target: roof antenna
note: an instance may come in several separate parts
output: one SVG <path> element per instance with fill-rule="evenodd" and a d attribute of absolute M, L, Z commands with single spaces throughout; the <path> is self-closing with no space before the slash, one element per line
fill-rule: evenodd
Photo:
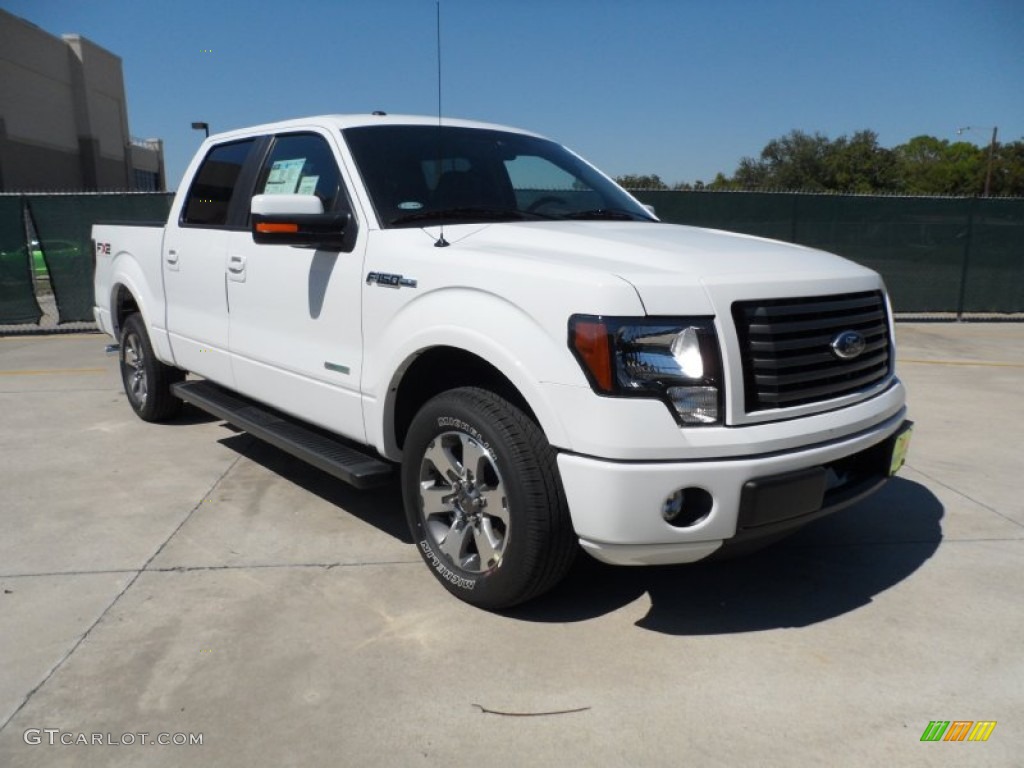
<path fill-rule="evenodd" d="M 443 173 L 443 146 L 442 123 L 442 79 L 441 56 L 441 25 L 440 0 L 436 0 L 436 37 L 437 59 L 437 98 L 438 102 L 437 169 L 437 183 L 440 184 Z M 451 244 L 444 238 L 444 221 L 441 217 L 439 236 L 434 247 L 446 247 Z"/>

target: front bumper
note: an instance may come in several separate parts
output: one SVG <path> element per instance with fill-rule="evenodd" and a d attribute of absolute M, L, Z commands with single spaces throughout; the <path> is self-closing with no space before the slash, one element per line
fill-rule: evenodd
<path fill-rule="evenodd" d="M 889 476 L 893 442 L 907 425 L 905 407 L 886 420 L 866 430 L 844 438 L 807 447 L 770 454 L 722 459 L 655 462 L 618 462 L 564 453 L 559 455 L 558 464 L 576 532 L 584 549 L 601 561 L 617 564 L 661 564 L 690 562 L 702 559 L 724 546 L 777 535 L 856 502 L 878 489 Z M 702 488 L 713 499 L 709 511 L 699 520 L 687 526 L 674 525 L 663 519 L 662 510 L 666 499 L 682 488 Z"/>

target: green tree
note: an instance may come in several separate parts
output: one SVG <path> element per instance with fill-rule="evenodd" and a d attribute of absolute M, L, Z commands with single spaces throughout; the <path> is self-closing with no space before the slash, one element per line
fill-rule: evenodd
<path fill-rule="evenodd" d="M 668 189 L 668 185 L 656 174 L 648 174 L 644 175 L 636 174 L 628 174 L 615 177 L 615 181 L 621 186 L 627 189 L 660 190 Z"/>
<path fill-rule="evenodd" d="M 965 195 L 982 194 L 986 162 L 986 152 L 970 142 L 951 142 L 931 136 L 921 135 L 894 149 L 898 169 L 899 191 L 906 194 L 935 195 Z"/>
<path fill-rule="evenodd" d="M 927 195 L 982 195 L 990 150 L 967 142 L 953 142 L 926 135 L 918 136 L 892 149 L 880 146 L 876 132 L 864 130 L 832 140 L 821 134 L 794 130 L 783 136 L 769 141 L 757 158 L 743 157 L 731 178 L 719 172 L 710 183 L 677 183 L 670 187 L 676 190 L 712 190 L 767 189 Z M 1024 139 L 997 145 L 992 161 L 991 196 L 1024 196 Z M 615 179 L 624 187 L 632 189 L 670 189 L 657 174 L 628 174 Z"/>
<path fill-rule="evenodd" d="M 750 188 L 771 188 L 797 190 L 822 190 L 829 189 L 828 159 L 831 143 L 827 137 L 818 133 L 811 135 L 795 129 L 784 136 L 770 141 L 761 152 L 759 159 L 742 158 L 734 178 L 740 185 Z"/>
<path fill-rule="evenodd" d="M 742 186 L 737 182 L 725 176 L 722 172 L 718 172 L 712 182 L 708 184 L 707 189 L 715 191 L 724 191 L 732 189 L 738 189 Z"/>
<path fill-rule="evenodd" d="M 895 191 L 898 181 L 896 161 L 891 151 L 880 146 L 877 134 L 869 130 L 856 131 L 852 137 L 843 136 L 833 141 L 819 133 L 809 134 L 796 130 L 769 142 L 761 152 L 759 159 L 743 158 L 732 180 L 718 177 L 712 185 L 716 188 L 728 188 L 729 184 L 749 188 L 776 188 L 780 189 L 848 192 L 862 192 Z"/>
<path fill-rule="evenodd" d="M 894 192 L 898 190 L 899 184 L 897 161 L 892 151 L 879 146 L 877 134 L 869 130 L 854 132 L 853 137 L 842 136 L 830 144 L 826 157 L 826 185 L 830 191 L 863 193 Z"/>
<path fill-rule="evenodd" d="M 1024 196 L 1024 139 L 1013 142 L 998 144 L 993 158 L 990 194 L 994 196 Z"/>

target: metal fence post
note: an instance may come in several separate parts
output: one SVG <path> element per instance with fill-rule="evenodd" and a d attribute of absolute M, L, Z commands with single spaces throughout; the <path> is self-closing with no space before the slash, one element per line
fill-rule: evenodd
<path fill-rule="evenodd" d="M 795 193 L 790 193 L 792 200 L 791 224 L 790 237 L 790 242 L 794 243 L 798 242 L 797 238 L 799 215 L 799 207 L 800 195 Z"/>
<path fill-rule="evenodd" d="M 967 222 L 960 280 L 959 293 L 957 305 L 956 316 L 957 321 L 961 322 L 963 317 L 966 293 L 967 279 L 973 235 L 973 226 L 976 208 L 978 204 L 978 199 L 976 196 L 971 198 L 968 210 Z"/>

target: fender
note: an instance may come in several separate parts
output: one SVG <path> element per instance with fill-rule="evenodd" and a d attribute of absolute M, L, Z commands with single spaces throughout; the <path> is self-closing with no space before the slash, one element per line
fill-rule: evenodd
<path fill-rule="evenodd" d="M 154 270 L 143 269 L 137 257 L 129 251 L 123 250 L 116 253 L 112 260 L 110 283 L 111 287 L 108 301 L 115 338 L 119 338 L 120 331 L 116 319 L 116 299 L 118 291 L 122 286 L 129 291 L 134 298 L 143 317 L 155 353 L 158 359 L 169 365 L 175 364 L 165 325 L 165 304 L 162 292 L 162 276 L 159 272 L 159 261 L 156 275 L 148 274 Z M 153 289 L 154 285 L 160 289 L 158 293 Z"/>
<path fill-rule="evenodd" d="M 514 385 L 532 409 L 551 444 L 564 449 L 571 449 L 568 431 L 540 383 L 553 382 L 589 387 L 582 371 L 569 352 L 564 329 L 557 339 L 524 310 L 503 297 L 490 292 L 465 288 L 442 288 L 419 296 L 403 306 L 388 323 L 379 337 L 365 339 L 366 356 L 362 386 L 367 437 L 382 454 L 390 458 L 401 457 L 401 452 L 386 427 L 392 420 L 398 386 L 411 362 L 426 349 L 439 346 L 458 348 L 478 356 L 500 370 Z M 480 320 L 473 328 L 466 323 L 467 319 Z"/>

